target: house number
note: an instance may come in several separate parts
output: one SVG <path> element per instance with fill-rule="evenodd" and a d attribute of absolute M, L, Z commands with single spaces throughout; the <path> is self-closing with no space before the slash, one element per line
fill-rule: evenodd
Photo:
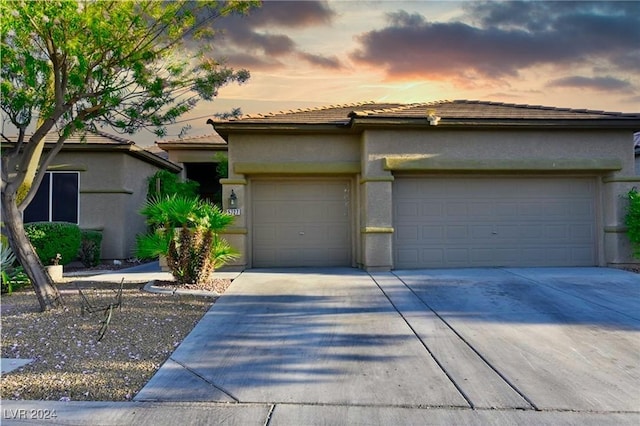
<path fill-rule="evenodd" d="M 227 209 L 226 212 L 227 214 L 235 216 L 240 216 L 241 214 L 241 209 L 239 208 L 235 208 L 237 209 Z"/>

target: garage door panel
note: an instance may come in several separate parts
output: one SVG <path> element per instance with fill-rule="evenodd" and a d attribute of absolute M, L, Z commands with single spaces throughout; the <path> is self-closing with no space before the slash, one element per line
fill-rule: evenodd
<path fill-rule="evenodd" d="M 468 227 L 463 225 L 451 225 L 446 227 L 446 234 L 448 239 L 464 239 L 468 238 Z"/>
<path fill-rule="evenodd" d="M 253 228 L 254 236 L 254 240 L 259 243 L 265 241 L 272 241 L 276 239 L 277 231 L 276 227 L 270 226 L 256 226 Z"/>
<path fill-rule="evenodd" d="M 575 225 L 570 226 L 569 230 L 570 230 L 569 234 L 571 239 L 577 242 L 587 243 L 593 240 L 594 237 L 593 232 L 593 228 L 585 224 Z"/>
<path fill-rule="evenodd" d="M 446 230 L 441 226 L 425 226 L 421 227 L 423 239 L 441 239 L 445 233 Z M 417 241 L 419 240 L 418 233 L 415 240 Z"/>
<path fill-rule="evenodd" d="M 400 226 L 395 229 L 395 231 L 403 240 L 410 241 L 419 241 L 419 228 L 416 224 L 412 226 Z"/>
<path fill-rule="evenodd" d="M 485 240 L 491 237 L 494 227 L 490 225 L 474 225 L 470 226 L 471 230 L 472 231 L 468 234 L 466 239 L 465 237 L 465 241 L 468 241 L 470 239 L 476 240 L 478 241 Z"/>
<path fill-rule="evenodd" d="M 397 177 L 394 183 L 394 259 L 396 268 L 485 266 L 586 266 L 595 264 L 595 181 L 590 178 L 421 178 Z M 415 215 L 415 205 L 420 205 L 421 215 Z"/>
<path fill-rule="evenodd" d="M 507 220 L 517 214 L 519 205 L 516 203 L 506 203 L 496 202 L 495 207 L 494 214 L 502 219 Z"/>
<path fill-rule="evenodd" d="M 469 212 L 468 209 L 469 205 L 465 202 L 459 202 L 451 201 L 446 203 L 445 211 L 447 216 L 451 217 L 451 216 L 455 217 L 468 216 Z"/>
<path fill-rule="evenodd" d="M 397 253 L 397 257 L 401 262 L 406 263 L 416 263 L 420 262 L 420 251 L 417 249 L 399 249 L 395 252 Z"/>
<path fill-rule="evenodd" d="M 419 211 L 422 216 L 431 216 L 435 218 L 442 217 L 445 211 L 445 203 L 441 202 L 434 202 L 430 203 L 419 203 Z"/>
<path fill-rule="evenodd" d="M 594 208 L 593 204 L 583 200 L 577 200 L 569 207 L 571 208 L 570 213 L 578 217 L 587 218 L 593 216 L 594 212 L 593 210 Z"/>
<path fill-rule="evenodd" d="M 495 207 L 491 203 L 485 202 L 473 202 L 469 204 L 469 214 L 480 216 L 491 216 L 495 215 L 496 211 Z"/>
<path fill-rule="evenodd" d="M 338 266 L 351 266 L 351 243 L 348 180 L 311 180 L 307 181 L 263 180 L 252 181 L 253 259 L 253 267 Z"/>

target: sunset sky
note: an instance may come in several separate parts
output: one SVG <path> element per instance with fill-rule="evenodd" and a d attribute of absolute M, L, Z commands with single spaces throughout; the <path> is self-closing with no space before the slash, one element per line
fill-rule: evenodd
<path fill-rule="evenodd" d="M 191 125 L 189 137 L 213 132 L 206 120 L 214 114 L 238 108 L 245 114 L 272 112 L 308 107 L 374 101 L 410 103 L 463 99 L 640 113 L 640 1 L 605 1 L 589 2 L 567 1 L 499 1 L 307 0 L 281 1 L 267 0 L 247 16 L 230 16 L 215 21 L 211 55 L 231 67 L 249 69 L 252 78 L 245 84 L 225 86 L 213 102 L 204 102 L 169 129 L 168 139 L 176 139 L 182 126 Z M 125 136 L 143 145 L 152 144 L 157 137 L 144 129 L 137 135 Z"/>
<path fill-rule="evenodd" d="M 504 102 L 628 112 L 640 112 L 640 2 L 586 2 L 564 1 L 547 2 L 369 1 L 340 0 L 332 1 L 268 1 L 245 17 L 228 17 L 217 21 L 215 26 L 220 32 L 214 39 L 214 57 L 224 59 L 233 68 L 247 68 L 251 73 L 251 80 L 244 85 L 223 87 L 214 103 L 202 103 L 187 119 L 193 127 L 191 136 L 212 131 L 200 117 L 238 107 L 245 113 L 268 112 L 302 107 L 372 101 L 424 102 L 448 99 L 474 99 Z"/>

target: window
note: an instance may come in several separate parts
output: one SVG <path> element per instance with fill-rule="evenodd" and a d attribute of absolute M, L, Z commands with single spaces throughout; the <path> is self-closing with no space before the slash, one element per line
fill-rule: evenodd
<path fill-rule="evenodd" d="M 32 201 L 27 207 L 24 212 L 24 223 L 43 221 L 64 221 L 79 224 L 79 172 L 47 172 L 44 177 L 36 194 Z"/>

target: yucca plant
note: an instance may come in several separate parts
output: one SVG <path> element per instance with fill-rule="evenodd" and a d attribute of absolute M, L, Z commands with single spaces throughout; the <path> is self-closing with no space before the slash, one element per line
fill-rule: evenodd
<path fill-rule="evenodd" d="M 140 234 L 136 236 L 136 257 L 140 259 L 155 259 L 162 255 L 166 256 L 173 234 L 172 232 L 167 232 L 162 228 L 158 228 L 144 235 Z"/>
<path fill-rule="evenodd" d="M 143 236 L 138 236 L 136 255 L 140 258 L 155 258 L 161 255 L 166 256 L 169 268 L 179 284 L 202 282 L 208 280 L 214 269 L 237 257 L 236 252 L 217 234 L 233 221 L 234 217 L 221 211 L 219 207 L 199 198 L 177 195 L 160 198 L 150 198 L 141 211 L 152 231 Z"/>
<path fill-rule="evenodd" d="M 8 242 L 3 236 L 0 240 L 0 265 L 1 293 L 11 294 L 15 290 L 21 287 L 28 285 L 30 282 L 23 269 L 21 266 L 16 266 L 17 259 Z"/>
<path fill-rule="evenodd" d="M 239 252 L 233 248 L 231 246 L 225 239 L 221 238 L 217 238 L 214 245 L 211 255 L 212 260 L 214 269 L 216 269 L 235 259 L 239 258 Z"/>

